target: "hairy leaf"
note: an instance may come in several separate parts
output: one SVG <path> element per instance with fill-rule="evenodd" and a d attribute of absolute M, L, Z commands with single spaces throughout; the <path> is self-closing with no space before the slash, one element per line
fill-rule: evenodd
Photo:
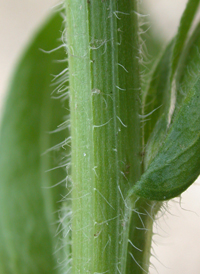
<path fill-rule="evenodd" d="M 192 184 L 200 172 L 200 140 L 199 136 L 200 128 L 200 112 L 199 108 L 200 88 L 200 56 L 199 52 L 200 44 L 200 40 L 199 36 L 200 30 L 199 24 L 186 46 L 186 35 L 182 32 L 186 23 L 186 32 L 189 32 L 189 28 L 194 17 L 196 11 L 193 5 L 198 6 L 199 1 L 189 1 L 181 21 L 178 34 L 175 41 L 172 60 L 171 83 L 171 93 L 175 92 L 178 85 L 177 99 L 175 107 L 175 111 L 169 124 L 169 115 L 172 115 L 170 106 L 167 117 L 164 111 L 158 120 L 150 137 L 147 146 L 147 151 L 145 157 L 145 166 L 146 170 L 139 181 L 130 191 L 129 195 L 135 194 L 151 200 L 166 200 L 179 195 Z M 177 47 L 181 51 L 185 46 L 184 52 L 177 52 Z M 175 77 L 175 66 L 177 70 L 178 77 Z M 187 17 L 190 22 L 185 22 Z M 174 103 L 171 97 L 171 104 Z M 179 55 L 179 60 L 175 58 Z"/>
<path fill-rule="evenodd" d="M 198 24 L 190 39 L 184 52 L 181 64 L 176 81 L 177 81 L 176 103 L 174 116 L 175 118 L 176 113 L 181 105 L 181 104 L 194 82 L 200 70 L 200 54 L 199 50 L 200 40 L 200 24 Z"/>
<path fill-rule="evenodd" d="M 159 152 L 153 160 L 146 171 L 142 176 L 139 182 L 133 187 L 129 193 L 129 195 L 135 194 L 151 200 L 166 200 L 179 195 L 192 184 L 199 174 L 200 172 L 200 112 L 199 108 L 200 102 L 200 78 L 198 77 L 194 85 L 188 93 L 188 95 L 185 99 L 169 131 L 162 147 Z"/>
<path fill-rule="evenodd" d="M 173 39 L 168 45 L 156 67 L 151 79 L 148 90 L 144 98 L 143 108 L 143 115 L 142 119 L 144 119 L 144 143 L 146 144 L 148 139 L 158 120 L 164 111 L 165 111 L 169 104 L 170 96 L 169 90 L 170 88 L 170 76 L 171 60 L 174 43 Z"/>
<path fill-rule="evenodd" d="M 169 44 L 154 72 L 148 91 L 147 91 L 143 105 L 143 119 L 146 119 L 143 126 L 144 128 L 144 140 L 143 142 L 145 155 L 144 160 L 144 169 L 146 169 L 158 152 L 163 143 L 172 121 L 172 116 L 174 119 L 174 111 L 176 107 L 176 101 L 180 102 L 180 94 L 177 95 L 177 78 L 180 78 L 181 66 L 186 54 L 186 50 L 182 50 L 186 47 L 187 38 L 199 4 L 199 0 L 192 1 L 190 0 L 187 4 L 186 8 L 181 19 L 177 35 L 175 37 Z"/>

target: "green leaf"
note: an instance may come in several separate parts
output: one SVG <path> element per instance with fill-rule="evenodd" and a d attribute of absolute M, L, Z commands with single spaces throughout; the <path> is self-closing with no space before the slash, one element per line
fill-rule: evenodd
<path fill-rule="evenodd" d="M 200 43 L 199 41 L 200 33 L 200 22 L 191 36 L 191 37 L 183 54 L 184 58 L 182 58 L 181 63 L 176 81 L 177 81 L 176 103 L 174 117 L 176 116 L 176 113 L 181 105 L 182 102 L 186 96 L 196 78 L 199 73 L 200 69 L 199 47 Z"/>
<path fill-rule="evenodd" d="M 187 4 L 186 8 L 181 18 L 181 19 L 177 35 L 176 36 L 176 40 L 173 52 L 172 63 L 172 72 L 171 77 L 173 78 L 175 73 L 178 66 L 179 61 L 189 32 L 196 13 L 200 2 L 200 0 L 189 0 Z"/>
<path fill-rule="evenodd" d="M 68 87 L 67 77 L 64 73 L 54 81 L 51 74 L 56 75 L 66 68 L 66 63 L 56 61 L 66 59 L 66 54 L 60 42 L 62 19 L 57 13 L 50 19 L 36 36 L 21 59 L 12 80 L 4 112 L 1 129 L 0 144 L 0 225 L 0 272 L 17 274 L 46 273 L 57 273 L 56 267 L 57 263 L 54 253 L 56 228 L 55 222 L 58 217 L 57 211 L 60 207 L 61 194 L 66 195 L 65 182 L 54 188 L 53 186 L 66 177 L 65 167 L 57 168 L 60 164 L 64 166 L 66 160 L 58 158 L 58 152 L 62 157 L 62 149 L 60 143 L 66 139 L 69 133 L 67 128 L 63 131 L 59 130 L 65 126 L 58 127 L 63 121 L 64 116 L 68 115 L 68 104 L 66 100 L 56 100 L 50 97 L 67 97 L 62 90 Z M 60 49 L 48 54 L 39 49 L 52 50 L 60 46 Z M 56 81 L 62 84 L 53 85 Z M 56 133 L 48 133 L 56 129 Z M 54 170 L 48 172 L 49 168 Z M 46 154 L 47 149 L 51 149 Z"/>
<path fill-rule="evenodd" d="M 185 57 L 185 50 L 183 50 L 186 45 L 187 38 L 199 4 L 199 0 L 190 0 L 187 4 L 186 8 L 181 19 L 177 35 L 175 37 L 168 45 L 156 68 L 143 102 L 143 109 L 142 118 L 146 120 L 143 126 L 143 143 L 145 155 L 144 160 L 144 169 L 146 169 L 158 152 L 163 143 L 170 125 L 174 116 L 175 105 L 176 101 L 180 101 L 180 94 L 176 95 L 177 83 L 177 78 L 180 78 L 181 66 Z"/>
<path fill-rule="evenodd" d="M 177 69 L 175 78 L 170 80 L 176 84 L 170 89 L 178 87 L 175 109 L 170 124 L 166 119 L 165 112 L 161 115 L 148 141 L 147 150 L 144 161 L 146 170 L 141 178 L 129 192 L 128 196 L 135 194 L 151 200 L 166 200 L 178 196 L 191 185 L 200 173 L 200 140 L 199 136 L 200 128 L 200 111 L 199 107 L 200 99 L 200 56 L 199 52 L 200 46 L 200 25 L 198 25 L 186 46 L 186 38 L 185 34 L 181 35 L 188 11 L 194 3 L 189 2 L 180 24 L 179 32 L 177 36 L 173 53 L 173 58 L 175 58 L 175 53 L 179 43 L 179 50 L 183 50 L 183 43 L 185 47 L 182 53 L 177 53 L 179 56 L 179 65 L 173 60 L 171 76 L 176 65 Z M 194 9 L 193 16 L 188 15 L 190 22 L 194 16 Z M 187 27 L 185 32 L 189 32 L 189 27 Z M 198 5 L 198 0 L 195 5 Z"/>
<path fill-rule="evenodd" d="M 170 84 L 171 60 L 174 43 L 173 39 L 168 45 L 157 65 L 153 74 L 150 82 L 149 87 L 145 95 L 143 105 L 143 114 L 142 118 L 144 119 L 144 143 L 146 144 L 158 120 L 166 109 L 168 107 L 170 98 L 169 95 Z"/>
<path fill-rule="evenodd" d="M 198 78 L 189 92 L 182 105 L 169 131 L 162 147 L 159 152 L 149 166 L 145 173 L 141 177 L 140 181 L 129 191 L 129 197 L 133 194 L 152 200 L 166 200 L 179 195 L 191 185 L 200 173 L 200 112 L 199 108 L 200 102 L 200 76 Z"/>

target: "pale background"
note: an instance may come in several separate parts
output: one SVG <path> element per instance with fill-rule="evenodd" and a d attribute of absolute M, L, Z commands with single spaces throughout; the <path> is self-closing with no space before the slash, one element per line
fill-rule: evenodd
<path fill-rule="evenodd" d="M 155 256 L 151 260 L 156 269 L 151 269 L 150 274 L 200 274 L 200 182 L 197 182 L 184 193 L 180 203 L 180 199 L 175 200 L 168 203 L 168 211 L 171 213 L 166 213 L 157 223 L 154 230 L 158 235 L 153 236 L 155 243 L 153 246 Z M 24 47 L 33 33 L 51 9 L 57 2 L 56 0 L 0 0 L 0 35 L 1 39 L 0 46 L 0 109 L 2 105 L 10 75 L 17 60 Z M 152 28 L 155 28 L 159 35 L 163 37 L 165 40 L 169 40 L 172 35 L 176 31 L 178 22 L 183 10 L 186 0 L 143 0 L 144 4 L 149 11 L 150 17 L 152 20 Z"/>

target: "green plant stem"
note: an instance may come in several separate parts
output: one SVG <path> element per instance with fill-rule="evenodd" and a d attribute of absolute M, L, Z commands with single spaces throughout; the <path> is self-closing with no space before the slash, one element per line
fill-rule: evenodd
<path fill-rule="evenodd" d="M 135 197 L 131 202 L 132 204 L 133 212 L 130 218 L 129 231 L 128 250 L 126 270 L 125 274 L 133 274 L 131 273 L 137 274 L 148 273 L 149 267 L 149 261 L 151 253 L 151 245 L 153 230 L 153 223 L 156 214 L 160 208 L 161 203 L 149 201 L 141 198 L 139 199 Z M 134 268 L 134 273 L 133 271 Z"/>
<path fill-rule="evenodd" d="M 66 0 L 67 18 L 67 42 L 69 61 L 70 80 L 72 155 L 72 182 L 73 186 L 72 197 L 72 245 L 73 273 L 139 273 L 143 271 L 128 253 L 133 254 L 128 239 L 133 243 L 141 233 L 140 229 L 133 229 L 132 224 L 136 226 L 141 219 L 137 213 L 132 213 L 135 209 L 126 207 L 125 199 L 127 191 L 139 178 L 141 174 L 141 145 L 139 113 L 140 108 L 139 51 L 138 32 L 137 7 L 136 1 L 102 1 Z M 137 259 L 143 266 L 144 252 L 138 252 Z M 138 207 L 138 202 L 131 205 Z M 140 220 L 135 222 L 136 217 Z M 148 214 L 144 215 L 150 218 Z"/>

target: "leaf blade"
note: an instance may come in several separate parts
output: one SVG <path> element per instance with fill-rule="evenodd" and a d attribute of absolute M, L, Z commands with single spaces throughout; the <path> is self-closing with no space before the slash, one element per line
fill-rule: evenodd
<path fill-rule="evenodd" d="M 153 200 L 167 200 L 179 195 L 191 185 L 200 173 L 200 138 L 199 134 L 200 130 L 200 114 L 197 110 L 200 103 L 200 81 L 199 78 L 185 100 L 174 122 L 161 149 L 149 166 L 147 170 L 142 176 L 139 182 L 133 187 L 129 193 L 130 197 L 134 193 L 139 196 Z"/>
<path fill-rule="evenodd" d="M 0 198 L 1 238 L 3 241 L 0 246 L 0 253 L 3 254 L 1 262 L 2 273 L 56 273 L 56 262 L 53 247 L 53 237 L 56 229 L 51 224 L 55 219 L 51 210 L 58 210 L 56 203 L 60 198 L 61 189 L 58 187 L 54 195 L 51 189 L 45 189 L 50 187 L 56 183 L 55 178 L 51 181 L 49 174 L 45 173 L 46 169 L 53 168 L 55 164 L 52 159 L 52 155 L 46 155 L 41 158 L 41 154 L 48 148 L 62 141 L 67 133 L 60 133 L 54 136 L 47 133 L 58 126 L 66 112 L 60 105 L 59 101 L 53 100 L 49 97 L 54 87 L 50 87 L 51 73 L 59 73 L 64 67 L 63 65 L 59 66 L 53 61 L 66 58 L 64 50 L 50 54 L 45 54 L 38 48 L 49 49 L 54 49 L 60 45 L 59 39 L 62 20 L 60 16 L 57 14 L 50 19 L 36 36 L 28 48 L 21 60 L 18 66 L 14 77 L 12 81 L 2 122 L 1 131 L 0 154 L 1 184 Z M 60 169 L 56 172 L 57 181 L 65 176 L 65 171 Z M 6 255 L 7 261 L 3 260 Z"/>
<path fill-rule="evenodd" d="M 160 131 L 164 131 L 162 127 L 164 123 L 163 118 L 161 117 L 155 128 L 151 137 L 154 140 L 149 144 L 146 158 L 146 171 L 129 193 L 130 197 L 134 193 L 142 197 L 154 200 L 163 200 L 170 199 L 179 195 L 189 187 L 193 183 L 200 173 L 200 159 L 199 155 L 200 151 L 200 112 L 199 108 L 200 88 L 200 56 L 199 52 L 200 46 L 200 24 L 198 24 L 189 41 L 183 54 L 185 59 L 182 59 L 182 69 L 179 73 L 179 77 L 177 81 L 179 88 L 177 93 L 178 99 L 172 121 L 165 136 L 163 135 L 160 141 Z"/>

